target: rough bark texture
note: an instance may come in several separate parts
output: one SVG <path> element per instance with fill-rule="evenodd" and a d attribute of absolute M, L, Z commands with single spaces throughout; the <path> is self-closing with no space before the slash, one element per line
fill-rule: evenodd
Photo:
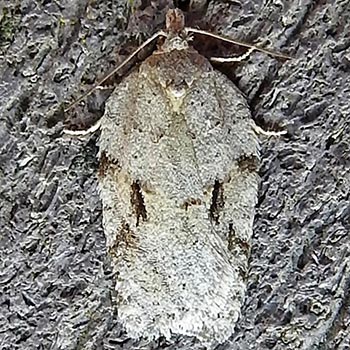
<path fill-rule="evenodd" d="M 58 112 L 61 102 L 69 100 L 124 57 L 120 47 L 128 47 L 127 40 L 137 46 L 138 33 L 145 37 L 162 24 L 162 12 L 152 18 L 140 16 L 138 26 L 133 25 L 126 1 L 49 0 L 45 1 L 6 1 L 0 4 L 0 97 L 0 328 L 0 349 L 195 349 L 195 340 L 179 338 L 172 345 L 162 341 L 147 345 L 127 339 L 118 326 L 113 301 L 113 278 L 106 252 L 101 220 L 101 206 L 96 188 L 96 135 L 80 140 L 62 137 L 62 116 Z M 350 104 L 350 6 L 347 0 L 265 1 L 242 1 L 242 7 L 230 1 L 211 1 L 204 19 L 216 32 L 290 54 L 294 58 L 284 63 L 258 53 L 234 70 L 235 82 L 246 95 L 256 122 L 266 128 L 283 125 L 289 131 L 286 137 L 263 139 L 260 198 L 257 210 L 246 301 L 235 335 L 219 349 L 334 349 L 341 350 L 350 348 L 350 296 L 350 259 L 349 248 L 350 210 L 349 200 L 350 130 L 349 122 Z"/>

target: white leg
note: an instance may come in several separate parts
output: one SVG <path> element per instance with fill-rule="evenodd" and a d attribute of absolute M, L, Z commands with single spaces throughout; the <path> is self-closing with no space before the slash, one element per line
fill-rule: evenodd
<path fill-rule="evenodd" d="M 63 133 L 70 136 L 85 136 L 93 133 L 99 129 L 101 125 L 101 117 L 94 125 L 89 128 L 85 130 L 73 130 L 65 129 L 64 128 Z"/>
<path fill-rule="evenodd" d="M 256 48 L 252 47 L 245 53 L 239 56 L 235 57 L 211 57 L 209 60 L 213 62 L 222 63 L 227 63 L 240 62 L 246 59 L 255 49 Z"/>
<path fill-rule="evenodd" d="M 287 134 L 287 130 L 277 131 L 279 132 L 271 131 L 267 131 L 258 126 L 254 123 L 253 128 L 254 132 L 259 135 L 269 136 L 267 137 L 272 136 L 276 137 L 277 136 L 281 136 Z"/>

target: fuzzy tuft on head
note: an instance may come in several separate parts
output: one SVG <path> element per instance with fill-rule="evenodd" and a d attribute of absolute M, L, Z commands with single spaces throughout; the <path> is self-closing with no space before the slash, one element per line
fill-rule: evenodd
<path fill-rule="evenodd" d="M 179 9 L 172 9 L 167 12 L 166 17 L 166 31 L 171 32 L 177 33 L 182 31 L 184 29 L 185 23 L 185 18 L 183 12 Z"/>

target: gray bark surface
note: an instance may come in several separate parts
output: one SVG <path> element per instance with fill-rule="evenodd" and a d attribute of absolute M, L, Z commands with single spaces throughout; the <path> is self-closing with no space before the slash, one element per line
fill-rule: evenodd
<path fill-rule="evenodd" d="M 119 49 L 150 35 L 162 22 L 160 13 L 151 20 L 143 18 L 136 26 L 125 1 L 48 0 L 40 2 L 28 1 L 5 1 L 0 6 L 0 349 L 198 349 L 194 339 L 177 338 L 172 345 L 162 340 L 149 344 L 128 339 L 117 324 L 116 310 L 113 306 L 114 285 L 101 222 L 101 205 L 97 191 L 97 134 L 80 140 L 62 136 L 63 118 L 58 112 L 62 103 L 78 96 L 86 86 L 125 58 Z M 205 19 L 220 33 L 289 54 L 294 59 L 284 62 L 256 53 L 234 70 L 235 82 L 246 95 L 256 123 L 266 127 L 282 126 L 288 130 L 288 136 L 262 139 L 262 155 L 261 180 L 250 263 L 247 295 L 241 318 L 231 339 L 218 349 L 304 349 L 350 349 L 350 260 L 349 247 L 350 211 L 349 197 L 350 133 L 349 119 L 350 107 L 350 6 L 347 0 L 301 1 L 255 1 L 238 6 L 230 1 L 210 1 Z"/>

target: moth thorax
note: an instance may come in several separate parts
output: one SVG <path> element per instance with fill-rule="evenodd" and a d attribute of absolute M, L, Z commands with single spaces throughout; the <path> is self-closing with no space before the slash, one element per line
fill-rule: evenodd
<path fill-rule="evenodd" d="M 169 35 L 166 39 L 164 43 L 161 48 L 161 51 L 166 52 L 170 52 L 175 50 L 179 50 L 179 51 L 188 49 L 189 47 L 188 40 L 181 37 L 177 35 L 175 36 L 171 36 Z"/>

